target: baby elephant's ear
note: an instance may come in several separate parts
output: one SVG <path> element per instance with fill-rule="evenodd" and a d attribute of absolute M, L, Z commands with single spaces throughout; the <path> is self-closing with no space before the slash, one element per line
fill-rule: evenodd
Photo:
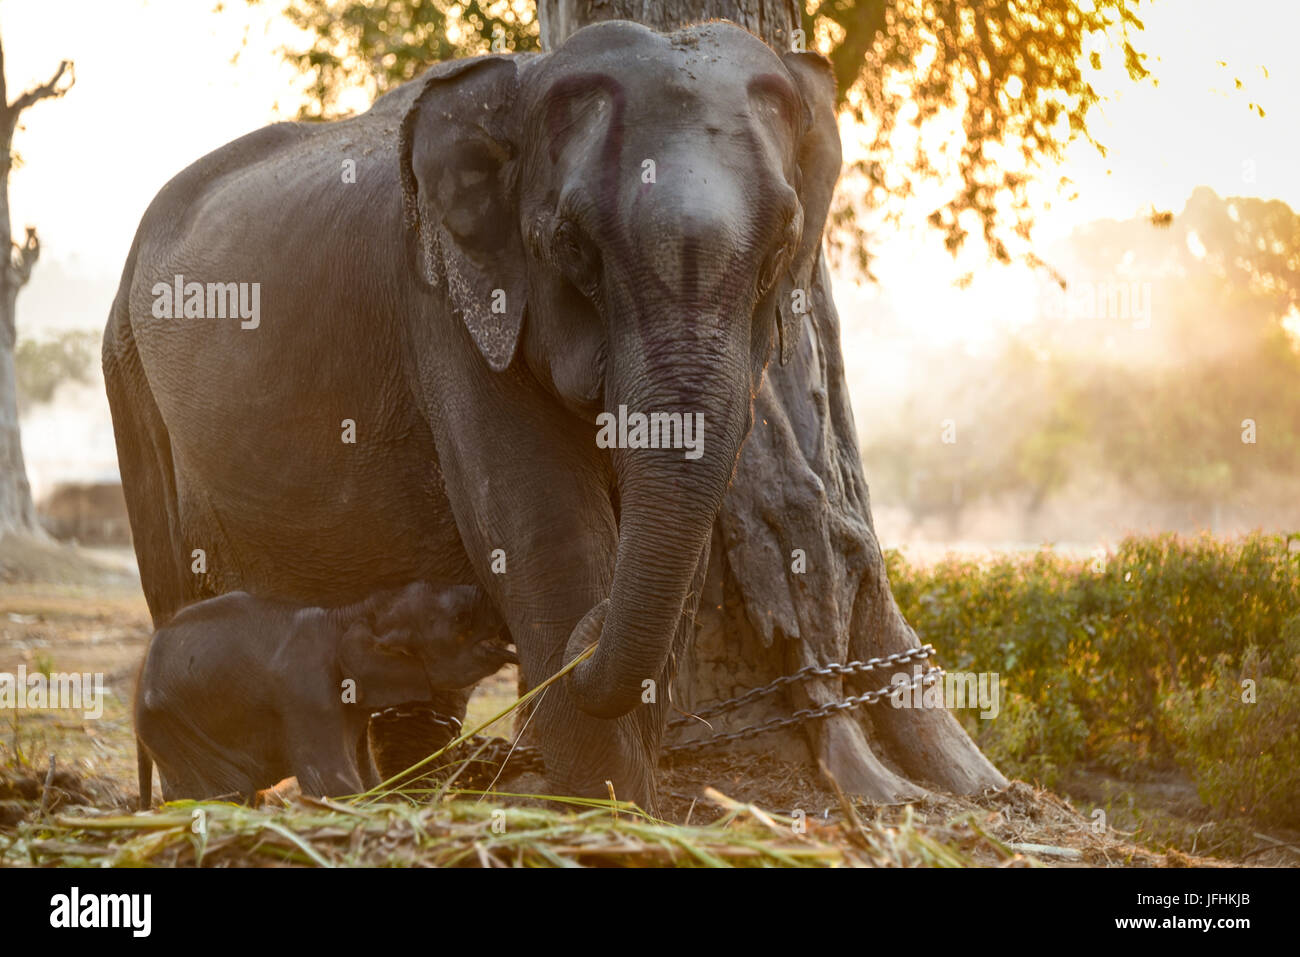
<path fill-rule="evenodd" d="M 373 670 L 377 655 L 410 656 L 414 655 L 411 630 L 402 628 L 393 628 L 377 635 L 371 621 L 361 619 L 350 625 L 340 640 L 339 661 L 344 671 L 352 677 L 358 677 Z"/>
<path fill-rule="evenodd" d="M 415 634 L 411 628 L 402 626 L 393 628 L 373 637 L 373 648 L 382 654 L 415 657 L 417 653 L 415 647 Z"/>
<path fill-rule="evenodd" d="M 361 681 L 366 674 L 374 655 L 374 638 L 373 633 L 365 621 L 358 621 L 351 624 L 340 638 L 337 657 L 339 668 L 344 678 Z"/>
<path fill-rule="evenodd" d="M 372 622 L 362 620 L 352 624 L 340 638 L 337 658 L 341 677 L 355 682 L 356 702 L 366 707 L 384 707 L 428 698 L 428 685 L 425 670 L 415 654 L 410 630 L 393 629 L 377 634 Z"/>

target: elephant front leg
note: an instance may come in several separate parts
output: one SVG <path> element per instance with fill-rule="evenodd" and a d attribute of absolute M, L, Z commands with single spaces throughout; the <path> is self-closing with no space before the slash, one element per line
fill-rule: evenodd
<path fill-rule="evenodd" d="M 668 636 L 662 649 L 643 644 L 628 628 L 656 635 L 667 628 L 684 636 L 682 596 L 707 536 L 684 551 L 673 530 L 675 514 L 690 502 L 689 489 L 673 484 L 663 496 L 643 484 L 634 497 L 619 479 L 611 453 L 599 444 L 596 426 L 565 411 L 518 364 L 499 374 L 486 367 L 467 338 L 450 337 L 425 350 L 415 345 L 421 362 L 420 387 L 426 397 L 446 493 L 468 562 L 509 626 L 525 683 L 534 688 L 565 666 L 575 628 L 597 605 L 611 598 L 611 617 L 621 633 L 625 667 L 607 681 L 600 671 L 583 669 L 587 684 L 575 683 L 572 674 L 543 690 L 527 719 L 529 735 L 542 749 L 551 793 L 601 797 L 615 796 L 654 809 L 654 779 L 662 715 L 667 696 Z M 604 711 L 588 697 L 580 709 L 575 695 L 589 688 L 607 692 Z M 616 564 L 624 567 L 622 605 L 615 604 Z M 605 635 L 598 642 L 609 652 L 616 644 Z M 681 571 L 687 581 L 680 592 L 674 585 Z"/>
<path fill-rule="evenodd" d="M 314 797 L 337 796 L 360 793 L 363 789 L 362 773 L 357 762 L 357 737 L 350 733 L 349 723 L 337 712 L 308 712 L 298 712 L 286 717 L 287 751 L 302 793 Z"/>
<path fill-rule="evenodd" d="M 523 681 L 534 688 L 565 666 L 567 646 L 577 624 L 610 594 L 619 531 L 609 496 L 609 475 L 584 462 L 525 467 L 527 453 L 521 449 L 510 462 L 484 467 L 480 473 L 491 479 L 470 487 L 483 497 L 458 517 L 467 553 L 483 585 L 507 621 L 518 652 Z M 522 723 L 543 752 L 549 788 L 555 793 L 608 798 L 611 786 L 618 798 L 653 808 L 658 712 L 648 707 L 612 720 L 593 717 L 576 707 L 566 678 L 546 688 Z"/>
<path fill-rule="evenodd" d="M 612 720 L 594 717 L 577 708 L 567 677 L 545 688 L 519 724 L 526 726 L 543 751 L 548 782 L 555 793 L 607 798 L 612 790 L 619 799 L 633 801 L 648 809 L 654 807 L 654 771 L 658 745 L 657 710 L 649 706 Z M 607 599 L 613 559 L 613 542 L 571 536 L 551 539 L 549 543 L 535 542 L 536 554 L 519 553 L 519 581 L 513 581 L 509 570 L 502 578 L 503 602 L 519 654 L 521 671 L 528 687 L 536 687 L 566 665 L 573 632 L 584 618 Z M 662 685 L 662 676 L 646 676 Z"/>

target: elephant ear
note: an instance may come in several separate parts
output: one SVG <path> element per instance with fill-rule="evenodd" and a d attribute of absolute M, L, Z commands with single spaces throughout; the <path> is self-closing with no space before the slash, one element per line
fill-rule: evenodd
<path fill-rule="evenodd" d="M 373 651 L 374 634 L 370 624 L 364 620 L 355 622 L 346 629 L 339 641 L 337 656 L 339 666 L 345 677 L 357 679 L 367 671 Z"/>
<path fill-rule="evenodd" d="M 526 280 L 523 246 L 518 227 L 515 141 L 511 111 L 519 86 L 517 65 L 511 56 L 490 56 L 439 64 L 426 73 L 421 92 L 402 120 L 399 147 L 408 250 L 423 281 L 436 288 L 445 283 L 452 306 L 460 315 L 478 348 L 494 371 L 507 369 L 517 348 L 524 313 Z"/>
<path fill-rule="evenodd" d="M 804 120 L 798 155 L 799 179 L 797 190 L 803 210 L 802 234 L 785 276 L 777 285 L 777 307 L 781 365 L 786 364 L 793 355 L 800 339 L 806 313 L 811 304 L 811 289 L 835 185 L 839 175 L 842 159 L 836 112 L 836 85 L 830 62 L 818 54 L 807 52 L 788 52 L 781 57 L 798 89 L 804 108 Z"/>
<path fill-rule="evenodd" d="M 383 706 L 426 697 L 428 689 L 423 666 L 414 649 L 414 635 L 408 630 L 396 629 L 377 634 L 372 620 L 360 620 L 352 624 L 340 638 L 337 655 L 341 676 L 355 680 L 359 703 L 366 706 Z"/>

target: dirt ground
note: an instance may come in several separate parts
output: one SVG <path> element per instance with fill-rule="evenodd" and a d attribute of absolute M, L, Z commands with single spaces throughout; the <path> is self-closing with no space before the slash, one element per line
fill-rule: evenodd
<path fill-rule="evenodd" d="M 106 688 L 103 717 L 88 721 L 80 712 L 0 710 L 0 830 L 22 819 L 43 796 L 50 755 L 56 760 L 52 782 L 58 801 L 109 810 L 131 810 L 137 793 L 131 706 L 136 676 L 150 633 L 149 615 L 128 554 L 26 546 L 17 555 L 11 542 L 0 548 L 0 671 L 103 672 Z M 1081 768 L 1064 783 L 1069 799 L 1017 782 L 1008 790 L 976 799 L 948 798 L 911 807 L 857 807 L 854 814 L 889 826 L 905 821 L 941 842 L 976 833 L 1031 856 L 1043 864 L 1061 866 L 1219 866 L 1235 864 L 1300 865 L 1295 835 L 1257 835 L 1250 841 L 1214 839 L 1214 826 L 1185 780 L 1125 781 Z M 705 800 L 705 788 L 783 815 L 798 813 L 816 821 L 843 817 L 845 805 L 815 770 L 762 756 L 721 754 L 661 769 L 663 817 L 679 823 L 707 824 L 721 813 L 715 801 Z M 466 726 L 472 727 L 509 705 L 515 695 L 514 674 L 507 668 L 474 691 Z M 542 789 L 544 782 L 533 774 L 500 783 L 500 789 L 518 793 Z M 981 863 L 1005 862 L 1005 856 L 973 853 Z M 490 733 L 508 735 L 510 728 L 497 726 Z M 1100 823 L 1094 809 L 1108 809 Z"/>

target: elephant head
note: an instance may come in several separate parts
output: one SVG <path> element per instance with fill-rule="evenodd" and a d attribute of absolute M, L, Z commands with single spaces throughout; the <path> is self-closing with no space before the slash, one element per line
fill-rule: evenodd
<path fill-rule="evenodd" d="M 516 663 L 516 657 L 506 646 L 508 639 L 503 623 L 479 588 L 472 586 L 455 586 L 437 589 L 418 581 L 394 593 L 377 598 L 367 612 L 347 626 L 340 639 L 339 665 L 343 675 L 354 680 L 362 703 L 373 708 L 429 699 L 433 690 L 463 689 L 496 672 L 505 663 Z"/>
<path fill-rule="evenodd" d="M 445 291 L 491 370 L 519 366 L 554 396 L 562 413 L 586 418 L 597 435 L 618 416 L 611 456 L 619 534 L 611 594 L 582 620 L 568 643 L 570 656 L 598 639 L 598 651 L 571 674 L 570 690 L 582 711 L 607 719 L 629 712 L 641 699 L 643 681 L 663 675 L 718 510 L 752 419 L 752 401 L 775 343 L 782 362 L 792 354 L 802 333 L 803 311 L 840 163 L 832 74 L 826 61 L 813 53 L 778 54 L 738 26 L 716 21 L 663 36 L 629 22 L 610 21 L 581 29 L 550 54 L 489 56 L 434 67 L 402 123 L 400 148 L 409 252 L 426 283 Z M 683 448 L 692 425 L 697 448 Z"/>

